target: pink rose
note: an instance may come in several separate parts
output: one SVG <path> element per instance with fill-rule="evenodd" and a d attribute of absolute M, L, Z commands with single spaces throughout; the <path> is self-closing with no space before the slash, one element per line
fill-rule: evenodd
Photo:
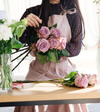
<path fill-rule="evenodd" d="M 88 80 L 86 76 L 84 76 L 80 75 L 82 76 L 77 76 L 75 79 L 74 84 L 75 82 L 75 86 L 83 88 L 86 88 L 88 85 Z"/>
<path fill-rule="evenodd" d="M 45 39 L 49 37 L 50 33 L 50 32 L 48 27 L 42 26 L 40 30 L 37 30 L 37 34 L 38 38 L 45 38 Z"/>
<path fill-rule="evenodd" d="M 54 37 L 58 37 L 57 38 L 61 36 L 61 33 L 59 29 L 52 27 L 50 30 L 50 34 L 54 36 Z"/>
<path fill-rule="evenodd" d="M 57 49 L 57 47 L 59 43 L 59 41 L 55 38 L 51 38 L 53 37 L 49 38 L 48 40 L 50 44 L 50 49 L 54 49 L 52 48 Z"/>
<path fill-rule="evenodd" d="M 43 38 L 44 39 L 39 39 L 36 44 L 36 46 L 39 52 L 42 51 L 40 52 L 46 53 L 44 52 L 48 51 L 49 47 L 50 49 L 50 45 L 48 41 L 49 40 L 47 40 Z"/>
<path fill-rule="evenodd" d="M 57 40 L 59 40 L 59 46 L 58 44 L 57 49 L 61 51 L 63 49 L 65 49 L 66 45 L 66 37 L 61 37 Z"/>
<path fill-rule="evenodd" d="M 62 40 L 61 45 L 62 49 L 65 49 L 66 45 L 66 38 L 64 37 L 62 37 Z"/>
<path fill-rule="evenodd" d="M 91 85 L 95 85 L 97 82 L 97 75 L 96 74 L 90 75 L 92 74 L 86 74 L 86 75 L 88 79 L 88 83 Z"/>

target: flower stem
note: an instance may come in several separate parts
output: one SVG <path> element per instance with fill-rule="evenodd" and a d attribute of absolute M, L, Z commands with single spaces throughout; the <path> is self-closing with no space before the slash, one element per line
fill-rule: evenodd
<path fill-rule="evenodd" d="M 12 70 L 13 72 L 15 68 L 26 58 L 31 51 L 30 49 L 29 52 L 25 55 L 24 59 L 23 57 L 22 59 Z"/>
<path fill-rule="evenodd" d="M 14 52 L 10 54 L 14 54 L 24 50 L 28 49 L 29 47 L 22 49 Z"/>
<path fill-rule="evenodd" d="M 10 62 L 12 62 L 19 58 L 20 57 L 28 51 L 28 49 L 25 51 L 17 57 Z"/>
<path fill-rule="evenodd" d="M 26 80 L 24 81 L 18 80 L 20 81 L 15 81 L 12 83 L 51 83 L 49 82 L 57 83 L 61 83 L 63 82 L 58 79 L 54 79 L 54 80 L 41 81 L 30 81 Z"/>

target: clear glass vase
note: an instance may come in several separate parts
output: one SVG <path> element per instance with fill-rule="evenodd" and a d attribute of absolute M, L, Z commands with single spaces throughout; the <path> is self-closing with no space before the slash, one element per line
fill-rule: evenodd
<path fill-rule="evenodd" d="M 0 55 L 0 92 L 8 92 L 12 90 L 12 82 L 11 69 L 11 54 L 4 54 Z"/>

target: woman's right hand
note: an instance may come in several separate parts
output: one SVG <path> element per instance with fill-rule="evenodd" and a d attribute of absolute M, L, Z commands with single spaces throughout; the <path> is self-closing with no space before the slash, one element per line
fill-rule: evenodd
<path fill-rule="evenodd" d="M 41 25 L 42 21 L 38 16 L 37 16 L 32 13 L 31 12 L 28 16 L 27 14 L 26 20 L 27 18 L 27 26 L 36 27 L 34 28 L 39 27 L 39 22 Z"/>

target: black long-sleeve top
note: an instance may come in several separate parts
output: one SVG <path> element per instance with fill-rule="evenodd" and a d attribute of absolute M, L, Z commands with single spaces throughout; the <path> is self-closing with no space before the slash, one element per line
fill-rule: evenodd
<path fill-rule="evenodd" d="M 76 13 L 69 15 L 71 14 L 67 14 L 66 16 L 68 19 L 71 29 L 71 33 L 72 37 L 70 42 L 68 44 L 67 42 L 66 49 L 70 54 L 70 57 L 78 55 L 80 53 L 82 42 L 82 27 L 81 16 L 79 12 L 80 11 L 76 11 Z M 21 37 L 20 36 L 20 41 L 24 43 L 28 42 L 33 30 L 34 30 L 34 27 L 32 27 L 28 26 Z M 41 5 L 40 5 L 33 7 L 29 8 L 26 10 L 21 18 L 22 19 L 24 18 L 31 13 L 35 14 L 35 15 L 39 16 L 40 10 Z M 60 4 L 50 4 L 50 8 L 49 15 L 50 16 L 54 14 L 58 14 L 58 15 L 60 14 L 62 10 Z"/>

